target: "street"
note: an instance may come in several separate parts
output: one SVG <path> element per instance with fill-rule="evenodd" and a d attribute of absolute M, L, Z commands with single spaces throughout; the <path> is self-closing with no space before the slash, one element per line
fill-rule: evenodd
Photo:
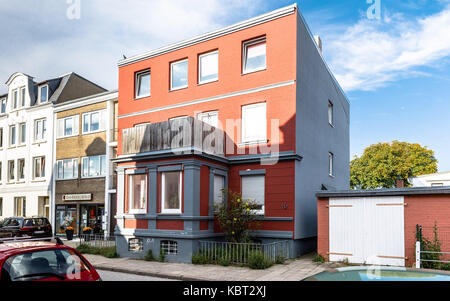
<path fill-rule="evenodd" d="M 97 271 L 100 275 L 103 281 L 176 281 L 170 279 L 160 278 L 147 276 L 143 276 L 131 274 L 115 272 L 101 270 L 97 270 Z"/>

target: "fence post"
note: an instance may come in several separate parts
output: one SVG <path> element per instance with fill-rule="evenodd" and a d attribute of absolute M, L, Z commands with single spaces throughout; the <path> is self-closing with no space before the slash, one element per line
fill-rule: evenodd
<path fill-rule="evenodd" d="M 416 268 L 419 269 L 421 268 L 421 245 L 420 241 L 417 241 L 416 244 Z"/>

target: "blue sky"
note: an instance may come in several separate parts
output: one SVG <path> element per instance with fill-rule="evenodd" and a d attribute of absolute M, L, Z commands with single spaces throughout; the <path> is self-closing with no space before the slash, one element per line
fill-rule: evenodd
<path fill-rule="evenodd" d="M 450 171 L 450 124 L 448 117 L 450 110 L 450 0 L 405 0 L 401 1 L 381 0 L 380 19 L 368 19 L 366 12 L 370 5 L 366 0 L 305 0 L 297 2 L 313 33 L 321 36 L 326 60 L 346 92 L 351 104 L 351 155 L 361 155 L 365 147 L 375 143 L 397 140 L 419 143 L 436 151 L 440 171 Z M 74 71 L 110 89 L 117 89 L 117 62 L 123 54 L 130 56 L 252 17 L 271 10 L 291 4 L 296 1 L 232 0 L 127 0 L 81 0 L 80 19 L 68 19 L 67 11 L 70 1 L 52 0 L 1 0 L 0 5 L 0 27 L 2 31 L 2 42 L 0 46 L 0 82 L 4 83 L 12 72 L 20 71 L 34 76 L 39 80 Z M 0 84 L 0 93 L 5 93 L 6 87 Z"/>

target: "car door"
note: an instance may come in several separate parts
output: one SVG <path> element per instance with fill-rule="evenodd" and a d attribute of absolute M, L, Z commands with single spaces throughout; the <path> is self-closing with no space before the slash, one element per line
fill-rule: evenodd
<path fill-rule="evenodd" d="M 5 222 L 4 227 L 2 227 L 0 231 L 1 233 L 2 238 L 13 237 L 14 237 L 20 234 L 20 229 L 22 221 L 23 220 L 21 220 L 17 218 L 10 218 Z"/>

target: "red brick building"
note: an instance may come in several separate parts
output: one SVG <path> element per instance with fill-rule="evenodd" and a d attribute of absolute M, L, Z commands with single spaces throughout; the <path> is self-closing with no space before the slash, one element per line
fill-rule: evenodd
<path fill-rule="evenodd" d="M 314 192 L 324 187 L 347 189 L 349 181 L 349 103 L 327 66 L 315 41 L 296 5 L 292 5 L 203 35 L 124 60 L 119 62 L 119 120 L 117 202 L 117 236 L 118 250 L 121 255 L 139 257 L 150 248 L 157 255 L 162 247 L 168 255 L 168 260 L 189 262 L 192 254 L 198 249 L 198 241 L 223 239 L 214 222 L 213 204 L 221 201 L 221 189 L 226 188 L 242 193 L 244 198 L 255 200 L 260 206 L 260 228 L 252 234 L 262 242 L 289 240 L 292 257 L 314 249 L 316 238 L 316 202 Z"/>

